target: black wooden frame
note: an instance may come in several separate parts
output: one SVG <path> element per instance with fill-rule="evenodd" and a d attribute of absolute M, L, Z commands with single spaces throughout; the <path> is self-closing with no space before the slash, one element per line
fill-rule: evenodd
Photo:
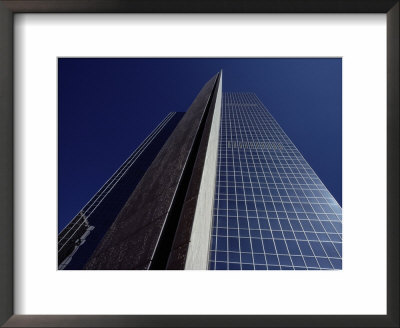
<path fill-rule="evenodd" d="M 399 15 L 400 7 L 399 0 L 24 0 L 0 0 L 0 234 L 0 324 L 10 327 L 149 327 L 157 326 L 196 327 L 204 326 L 215 327 L 229 326 L 237 327 L 399 327 L 399 148 Z M 13 23 L 14 13 L 62 13 L 386 13 L 387 19 L 387 315 L 300 315 L 284 316 L 280 315 L 228 316 L 221 315 L 205 316 L 153 315 L 149 316 L 137 315 L 93 315 L 14 315 L 13 306 L 13 173 Z"/>

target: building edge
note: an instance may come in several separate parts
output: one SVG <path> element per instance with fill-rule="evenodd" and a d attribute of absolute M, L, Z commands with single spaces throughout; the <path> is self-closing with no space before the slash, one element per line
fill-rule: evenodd
<path fill-rule="evenodd" d="M 169 270 L 181 270 L 185 269 L 185 265 L 187 258 L 189 245 L 192 237 L 192 232 L 195 215 L 205 163 L 209 143 L 210 135 L 218 91 L 220 83 L 220 74 L 219 72 L 209 99 L 202 124 L 201 132 L 198 136 L 198 139 L 194 145 L 192 150 L 195 154 L 191 167 L 190 179 L 185 188 L 184 197 L 180 199 L 181 204 L 181 211 L 177 215 L 178 223 L 173 240 L 167 263 L 165 268 Z"/>
<path fill-rule="evenodd" d="M 196 207 L 193 224 L 185 266 L 185 270 L 208 270 L 209 253 L 211 238 L 211 234 L 213 214 L 217 169 L 219 136 L 222 102 L 222 72 L 221 70 L 219 84 L 217 92 L 213 118 L 207 148 L 205 160 Z"/>

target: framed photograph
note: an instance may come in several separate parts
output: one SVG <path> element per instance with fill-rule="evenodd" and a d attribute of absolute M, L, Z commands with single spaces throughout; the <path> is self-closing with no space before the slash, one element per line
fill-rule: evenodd
<path fill-rule="evenodd" d="M 93 1 L 82 3 L 63 1 L 0 1 L 1 122 L 1 228 L 0 323 L 5 326 L 69 326 L 74 327 L 121 326 L 315 326 L 399 326 L 398 310 L 399 82 L 399 1 L 301 2 L 294 0 L 278 2 L 179 2 Z"/>
<path fill-rule="evenodd" d="M 58 269 L 63 270 L 165 270 L 195 269 L 203 270 L 342 270 L 342 213 L 341 209 L 342 131 L 342 58 L 58 58 Z M 134 144 L 140 145 L 131 153 Z M 187 206 L 194 203 L 194 211 Z"/>

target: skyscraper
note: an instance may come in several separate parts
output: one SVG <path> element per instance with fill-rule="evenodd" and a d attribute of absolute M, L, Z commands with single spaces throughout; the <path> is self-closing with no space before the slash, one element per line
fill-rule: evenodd
<path fill-rule="evenodd" d="M 224 93 L 223 98 L 220 137 L 219 138 L 217 186 L 216 186 L 211 248 L 210 255 L 210 269 L 268 269 L 272 270 L 287 269 L 340 269 L 342 253 L 341 224 L 341 208 L 297 149 L 255 94 L 249 93 Z"/>
<path fill-rule="evenodd" d="M 222 93 L 222 71 L 207 82 L 182 118 L 177 119 L 151 153 L 152 155 L 136 174 L 135 166 L 130 169 L 131 180 L 121 183 L 113 176 L 95 196 L 59 236 L 59 269 L 214 269 L 218 270 L 247 269 L 341 269 L 341 208 L 259 99 L 252 93 Z M 124 191 L 124 197 L 119 197 L 110 216 L 102 196 L 109 189 Z M 96 216 L 92 214 L 87 209 L 97 207 Z M 80 235 L 79 240 L 70 237 Z"/>

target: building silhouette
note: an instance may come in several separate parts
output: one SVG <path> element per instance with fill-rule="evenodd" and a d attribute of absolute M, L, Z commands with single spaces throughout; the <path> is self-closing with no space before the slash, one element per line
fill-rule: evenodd
<path fill-rule="evenodd" d="M 186 113 L 170 113 L 59 235 L 59 269 L 126 270 L 202 269 L 221 270 L 303 270 L 342 269 L 342 255 L 341 208 L 297 149 L 255 94 L 249 93 L 222 93 L 222 71 L 205 84 Z"/>

